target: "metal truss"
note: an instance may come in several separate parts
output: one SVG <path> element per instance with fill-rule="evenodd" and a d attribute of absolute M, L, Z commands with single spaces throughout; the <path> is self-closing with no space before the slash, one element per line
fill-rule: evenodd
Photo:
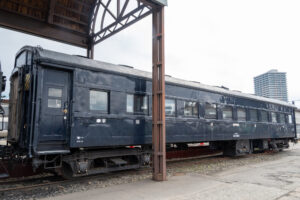
<path fill-rule="evenodd" d="M 152 116 L 153 164 L 153 180 L 162 181 L 166 180 L 166 147 L 165 118 L 165 65 L 164 42 L 165 35 L 164 34 L 164 10 L 163 6 L 157 6 L 152 1 L 146 0 L 96 0 L 94 7 L 94 11 L 90 21 L 90 43 L 88 51 L 88 56 L 93 58 L 93 46 L 102 41 L 149 15 L 153 13 L 153 63 L 152 76 L 153 80 L 152 85 Z M 98 13 L 100 13 L 98 20 L 100 19 L 100 30 L 95 33 L 97 17 Z M 128 5 L 134 1 L 135 3 L 135 7 Z M 110 21 L 108 24 L 107 22 L 110 17 Z"/>
<path fill-rule="evenodd" d="M 90 30 L 89 32 L 91 40 L 92 46 L 102 41 L 124 29 L 136 22 L 151 14 L 152 13 L 152 9 L 151 5 L 145 3 L 139 0 L 122 0 L 124 1 L 118 0 L 96 0 L 93 13 L 91 17 Z M 98 19 L 101 19 L 100 24 L 100 29 L 95 34 L 96 28 L 96 22 L 98 13 L 102 16 L 98 16 Z M 129 3 L 134 1 L 136 7 L 129 6 Z M 116 1 L 116 3 L 112 5 L 113 1 Z M 110 23 L 106 22 L 110 19 Z M 99 9 L 101 12 L 99 13 Z"/>

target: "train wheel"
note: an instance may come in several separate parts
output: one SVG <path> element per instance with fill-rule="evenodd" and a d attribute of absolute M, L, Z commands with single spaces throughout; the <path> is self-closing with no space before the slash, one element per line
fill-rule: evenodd
<path fill-rule="evenodd" d="M 180 143 L 176 144 L 176 145 L 179 150 L 187 150 L 188 148 L 188 144 L 184 143 Z"/>
<path fill-rule="evenodd" d="M 72 167 L 68 164 L 64 162 L 62 165 L 60 172 L 61 170 L 61 173 L 60 173 L 63 178 L 68 179 L 74 179 L 75 177 L 74 178 L 74 173 Z"/>

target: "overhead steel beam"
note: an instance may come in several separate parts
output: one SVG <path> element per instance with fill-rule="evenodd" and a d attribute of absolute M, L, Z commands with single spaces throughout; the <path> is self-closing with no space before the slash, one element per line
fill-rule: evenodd
<path fill-rule="evenodd" d="M 152 127 L 153 169 L 153 180 L 162 181 L 166 180 L 166 144 L 165 121 L 165 65 L 164 42 L 164 6 L 167 2 L 163 0 L 159 1 L 151 0 L 136 0 L 137 6 L 124 14 L 127 7 L 128 2 L 134 0 L 127 0 L 121 5 L 120 0 L 116 0 L 116 5 L 111 5 L 111 0 L 97 0 L 95 5 L 94 14 L 91 18 L 90 32 L 90 37 L 92 40 L 88 49 L 88 56 L 93 59 L 93 51 L 94 45 L 99 43 L 147 16 L 151 14 L 153 15 L 153 51 L 152 100 Z M 103 11 L 101 18 L 100 30 L 95 33 L 96 16 L 100 7 Z M 106 26 L 105 21 L 108 15 L 110 15 L 112 22 Z"/>
<path fill-rule="evenodd" d="M 153 13 L 153 67 L 152 98 L 153 102 L 152 111 L 153 163 L 153 179 L 160 181 L 166 180 L 166 144 L 165 121 L 165 65 L 164 42 L 164 8 L 167 4 L 167 0 L 96 0 L 90 3 L 83 1 L 74 0 L 71 2 L 83 8 L 77 9 L 68 4 L 69 1 L 45 0 L 47 4 L 48 8 L 34 6 L 32 1 L 16 1 L 16 3 L 29 8 L 37 10 L 42 10 L 44 14 L 35 15 L 30 12 L 20 12 L 21 9 L 12 9 L 16 7 L 6 7 L 0 10 L 0 26 L 14 30 L 77 46 L 86 48 L 88 57 L 93 58 L 94 45 L 101 42 L 147 16 Z M 100 30 L 96 31 L 96 20 L 101 7 L 102 16 L 100 24 Z M 105 24 L 108 14 L 114 19 L 109 24 Z M 128 9 L 129 1 L 133 1 L 137 4 Z M 111 8 L 110 1 L 116 1 L 116 8 Z M 73 17 L 74 13 L 79 16 Z M 61 9 L 65 9 L 65 11 L 58 11 Z M 28 9 L 23 9 L 23 10 L 28 11 Z M 68 14 L 71 11 L 72 15 Z"/>
<path fill-rule="evenodd" d="M 99 31 L 95 33 L 92 31 L 93 43 L 94 45 L 99 43 L 117 33 L 131 25 L 144 18 L 152 13 L 151 8 L 151 6 L 145 4 L 139 1 L 135 1 L 137 2 L 137 6 L 125 14 L 124 13 L 127 8 L 128 2 L 131 0 L 126 0 L 124 4 L 122 5 L 120 4 L 120 0 L 117 0 L 116 8 L 110 7 L 111 0 L 108 0 L 105 4 L 103 1 L 99 1 L 97 9 L 103 8 L 102 9 L 104 10 L 102 14 L 101 19 L 100 29 Z M 113 19 L 114 21 L 108 25 L 105 25 L 107 15 L 110 15 Z M 95 29 L 95 27 L 92 28 Z"/>
<path fill-rule="evenodd" d="M 87 48 L 87 39 L 84 34 L 74 33 L 74 32 L 59 28 L 50 24 L 45 23 L 41 21 L 35 20 L 31 18 L 0 10 L 0 26 L 17 31 L 42 37 L 65 43 L 80 47 Z"/>
<path fill-rule="evenodd" d="M 161 6 L 167 6 L 167 0 L 150 0 L 152 2 Z M 149 0 L 148 0 L 148 1 L 149 1 Z"/>
<path fill-rule="evenodd" d="M 167 0 L 138 0 L 148 5 L 151 5 L 151 7 L 154 7 L 167 6 Z"/>

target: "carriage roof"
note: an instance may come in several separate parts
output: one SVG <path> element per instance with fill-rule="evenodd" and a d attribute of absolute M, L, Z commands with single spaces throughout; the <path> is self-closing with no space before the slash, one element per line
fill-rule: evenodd
<path fill-rule="evenodd" d="M 43 49 L 39 47 L 33 47 L 25 46 L 20 51 L 27 49 L 32 50 L 36 52 L 36 58 L 41 62 L 49 63 L 58 64 L 80 68 L 83 68 L 93 70 L 98 70 L 128 75 L 145 78 L 148 79 L 152 79 L 152 73 L 136 69 L 130 67 L 103 62 L 94 60 L 79 56 L 71 55 Z M 254 100 L 267 102 L 280 105 L 291 107 L 295 107 L 293 104 L 275 99 L 268 98 L 244 93 L 238 91 L 234 91 L 219 87 L 206 85 L 198 82 L 188 81 L 181 79 L 168 76 L 165 76 L 166 83 L 169 83 L 189 87 L 198 88 L 204 90 L 223 94 L 240 97 L 246 98 Z"/>

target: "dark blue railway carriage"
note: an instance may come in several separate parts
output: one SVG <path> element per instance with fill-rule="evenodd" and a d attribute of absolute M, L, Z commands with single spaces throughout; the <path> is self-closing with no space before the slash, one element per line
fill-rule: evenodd
<path fill-rule="evenodd" d="M 109 171 L 119 169 L 125 169 L 138 167 L 143 163 L 149 162 L 152 138 L 151 104 L 152 98 L 151 73 L 135 69 L 131 67 L 111 64 L 28 46 L 21 49 L 17 55 L 14 69 L 11 76 L 9 132 L 8 141 L 17 151 L 31 159 L 34 167 L 42 166 L 47 169 L 54 169 L 63 173 L 76 176 Z M 187 147 L 187 143 L 210 142 L 211 147 L 223 149 L 226 154 L 235 155 L 250 153 L 254 150 L 262 150 L 270 148 L 283 148 L 288 146 L 288 141 L 296 138 L 294 114 L 294 106 L 284 102 L 229 90 L 226 88 L 214 87 L 166 76 L 166 132 L 168 145 L 176 147 Z M 139 148 L 125 148 L 129 146 L 136 146 Z"/>

